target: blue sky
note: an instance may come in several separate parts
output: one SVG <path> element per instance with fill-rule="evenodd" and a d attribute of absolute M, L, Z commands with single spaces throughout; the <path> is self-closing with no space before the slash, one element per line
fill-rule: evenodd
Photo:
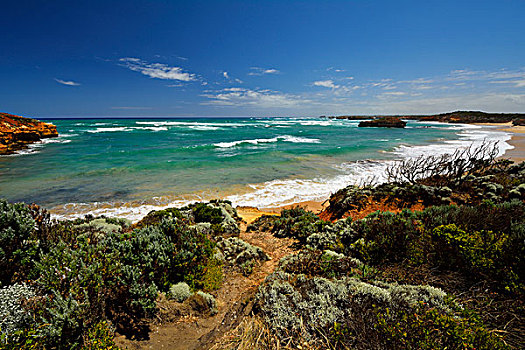
<path fill-rule="evenodd" d="M 125 116 L 303 116 L 346 114 L 396 114 L 435 113 L 461 109 L 525 113 L 525 1 L 442 1 L 133 1 L 18 1 L 2 1 L 0 44 L 0 111 L 35 117 Z"/>

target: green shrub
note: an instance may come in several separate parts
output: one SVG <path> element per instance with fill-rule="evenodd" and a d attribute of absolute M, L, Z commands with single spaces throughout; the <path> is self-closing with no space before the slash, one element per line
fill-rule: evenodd
<path fill-rule="evenodd" d="M 21 203 L 11 204 L 4 200 L 0 200 L 0 284 L 5 285 L 10 284 L 13 278 L 15 273 L 19 273 L 21 268 L 25 265 L 30 265 L 34 257 L 38 257 L 38 241 L 33 240 L 32 237 L 35 227 L 35 222 L 32 217 L 29 209 L 25 204 Z"/>
<path fill-rule="evenodd" d="M 281 216 L 275 221 L 271 232 L 277 237 L 292 237 L 298 239 L 301 243 L 305 243 L 307 238 L 312 234 L 323 231 L 324 228 L 330 224 L 329 222 L 321 220 L 312 212 L 311 212 L 299 207 L 297 207 L 290 209 L 283 209 L 281 212 Z"/>
<path fill-rule="evenodd" d="M 222 255 L 226 263 L 231 266 L 239 266 L 244 275 L 250 275 L 256 261 L 265 261 L 270 259 L 261 248 L 250 244 L 236 237 L 229 237 L 229 238 L 220 240 L 217 244 L 217 248 L 222 252 Z"/>
<path fill-rule="evenodd" d="M 348 247 L 347 253 L 360 259 L 368 263 L 375 264 L 387 261 L 392 262 L 397 262 L 402 261 L 406 258 L 411 242 L 420 235 L 420 224 L 411 211 L 405 210 L 400 213 L 396 214 L 388 212 L 380 212 L 372 213 L 364 219 L 353 222 L 352 227 L 355 232 L 358 239 Z"/>
<path fill-rule="evenodd" d="M 23 283 L 0 288 L 0 331 L 4 341 L 0 341 L 0 345 L 11 342 L 10 336 L 14 333 L 28 328 L 34 324 L 34 321 L 28 311 L 23 308 L 22 303 L 26 300 L 35 296 L 33 289 L 29 286 Z"/>
<path fill-rule="evenodd" d="M 169 290 L 168 295 L 170 298 L 175 300 L 178 302 L 183 302 L 190 297 L 193 293 L 192 293 L 188 284 L 184 282 L 179 282 L 179 283 L 172 285 Z"/>
<path fill-rule="evenodd" d="M 207 222 L 213 224 L 220 224 L 223 220 L 222 213 L 221 209 L 213 207 L 204 203 L 197 203 L 193 208 L 193 213 L 196 223 Z"/>
<path fill-rule="evenodd" d="M 399 310 L 394 313 L 390 308 L 374 308 L 378 319 L 374 326 L 379 338 L 384 339 L 390 349 L 484 349 L 488 350 L 509 349 L 498 335 L 487 330 L 475 314 L 462 311 L 456 314 L 447 314 L 435 308 L 429 308 L 422 303 L 412 311 Z"/>
<path fill-rule="evenodd" d="M 168 208 L 167 209 L 149 212 L 149 213 L 133 227 L 140 228 L 150 225 L 154 225 L 158 224 L 165 219 L 175 219 L 183 220 L 183 216 L 178 208 Z"/>
<path fill-rule="evenodd" d="M 209 259 L 202 278 L 202 289 L 205 291 L 211 291 L 219 289 L 222 285 L 223 279 L 222 261 L 218 260 L 214 258 Z"/>
<path fill-rule="evenodd" d="M 82 344 L 81 350 L 119 350 L 114 341 L 114 332 L 112 328 L 109 323 L 105 321 L 102 321 L 98 323 L 88 331 L 86 337 L 85 335 L 83 346 Z"/>

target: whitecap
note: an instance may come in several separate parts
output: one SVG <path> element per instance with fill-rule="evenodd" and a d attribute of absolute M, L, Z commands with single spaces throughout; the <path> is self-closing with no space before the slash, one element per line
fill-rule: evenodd
<path fill-rule="evenodd" d="M 115 132 L 124 131 L 130 131 L 133 129 L 126 127 L 99 127 L 94 130 L 87 130 L 87 132 L 92 133 Z"/>
<path fill-rule="evenodd" d="M 234 147 L 241 144 L 251 144 L 256 145 L 262 143 L 273 143 L 281 141 L 283 142 L 298 143 L 318 143 L 322 142 L 318 139 L 299 137 L 288 135 L 282 135 L 284 136 L 279 136 L 271 138 L 263 139 L 250 139 L 240 140 L 229 142 L 225 142 L 215 143 L 214 146 L 221 148 L 229 148 Z"/>

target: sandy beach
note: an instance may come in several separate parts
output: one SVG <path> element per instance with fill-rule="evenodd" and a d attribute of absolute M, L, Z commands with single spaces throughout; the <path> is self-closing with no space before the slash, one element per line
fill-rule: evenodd
<path fill-rule="evenodd" d="M 264 208 L 248 207 L 244 206 L 240 206 L 236 208 L 239 216 L 241 217 L 249 224 L 255 220 L 259 217 L 263 215 L 279 215 L 282 209 L 290 209 L 298 206 L 306 209 L 315 213 L 319 213 L 328 206 L 328 198 L 324 201 L 306 201 L 278 207 Z"/>
<path fill-rule="evenodd" d="M 525 126 L 512 126 L 512 123 L 502 123 L 498 129 L 500 131 L 512 133 L 512 138 L 507 142 L 515 148 L 507 151 L 504 155 L 505 158 L 509 158 L 517 163 L 520 162 L 525 161 Z"/>

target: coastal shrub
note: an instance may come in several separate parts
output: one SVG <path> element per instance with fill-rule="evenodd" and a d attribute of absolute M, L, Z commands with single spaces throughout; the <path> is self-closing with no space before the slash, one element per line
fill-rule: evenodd
<path fill-rule="evenodd" d="M 114 341 L 114 331 L 110 324 L 106 321 L 102 321 L 98 323 L 88 331 L 84 338 L 84 341 L 82 345 L 81 350 L 119 350 Z"/>
<path fill-rule="evenodd" d="M 190 297 L 193 293 L 192 293 L 188 284 L 184 282 L 179 282 L 179 283 L 172 285 L 169 290 L 168 294 L 169 298 L 176 300 L 178 302 L 183 302 Z"/>
<path fill-rule="evenodd" d="M 260 231 L 264 231 L 271 232 L 273 228 L 275 223 L 279 218 L 279 216 L 275 215 L 270 215 L 264 214 L 256 219 L 251 223 L 247 226 L 246 231 L 249 232 Z"/>
<path fill-rule="evenodd" d="M 316 250 L 330 250 L 345 254 L 347 248 L 356 240 L 357 232 L 352 227 L 352 219 L 349 218 L 339 220 L 335 223 L 331 224 L 326 224 L 321 231 L 309 235 L 306 241 L 306 247 Z"/>
<path fill-rule="evenodd" d="M 349 246 L 348 250 L 351 255 L 364 260 L 365 262 L 376 264 L 384 261 L 397 262 L 401 261 L 405 259 L 411 242 L 419 236 L 420 232 L 420 224 L 415 218 L 412 212 L 404 209 L 401 213 L 395 214 L 388 212 L 380 212 L 372 213 L 364 219 L 352 222 L 352 227 L 359 239 Z"/>
<path fill-rule="evenodd" d="M 241 232 L 237 222 L 242 220 L 238 215 L 235 209 L 231 206 L 231 202 L 222 200 L 213 200 L 208 203 L 198 203 L 190 207 L 192 211 L 193 216 L 196 223 L 206 222 L 211 224 L 211 231 L 214 236 L 236 236 Z"/>
<path fill-rule="evenodd" d="M 118 224 L 113 221 L 106 218 L 97 218 L 81 224 L 77 225 L 76 224 L 76 228 L 82 231 L 88 230 L 103 234 L 108 234 L 112 232 L 122 232 L 122 226 Z"/>
<path fill-rule="evenodd" d="M 498 335 L 490 331 L 481 323 L 476 315 L 463 310 L 453 314 L 445 313 L 436 308 L 430 308 L 423 303 L 411 310 L 398 310 L 395 314 L 391 309 L 375 307 L 377 319 L 373 329 L 378 333 L 377 337 L 385 342 L 388 349 L 479 349 L 492 350 L 509 348 Z"/>
<path fill-rule="evenodd" d="M 18 331 L 24 330 L 34 324 L 34 321 L 28 311 L 23 308 L 23 302 L 35 296 L 35 292 L 31 287 L 24 283 L 17 283 L 12 285 L 0 288 L 0 331 L 2 335 L 2 341 L 0 341 L 0 345 L 11 342 L 10 336 Z"/>
<path fill-rule="evenodd" d="M 19 272 L 24 265 L 31 264 L 31 260 L 38 255 L 38 241 L 35 241 L 31 238 L 35 228 L 35 222 L 32 217 L 29 209 L 25 204 L 21 203 L 11 204 L 4 200 L 0 200 L 0 285 L 10 284 L 16 272 Z"/>
<path fill-rule="evenodd" d="M 168 280 L 173 282 L 184 281 L 189 284 L 192 289 L 198 289 L 203 288 L 203 279 L 206 273 L 209 261 L 214 253 L 215 243 L 210 240 L 205 234 L 199 232 L 193 228 L 181 225 L 174 221 L 164 221 L 160 226 L 164 234 L 170 238 L 172 243 L 171 251 L 170 266 Z M 166 284 L 166 282 L 162 282 L 161 289 Z"/>
<path fill-rule="evenodd" d="M 403 285 L 371 280 L 365 281 L 357 277 L 350 277 L 340 274 L 328 278 L 316 276 L 318 272 L 323 274 L 323 263 L 327 261 L 338 261 L 346 258 L 332 252 L 316 253 L 319 259 L 313 264 L 312 252 L 306 252 L 291 261 L 289 258 L 281 261 L 279 269 L 269 276 L 260 287 L 256 296 L 256 309 L 270 328 L 283 342 L 295 339 L 303 339 L 313 344 L 321 344 L 330 343 L 333 348 L 339 349 L 400 349 L 411 348 L 415 349 L 458 348 L 502 349 L 506 348 L 500 338 L 489 331 L 476 314 L 466 310 L 450 298 L 442 290 L 429 286 Z M 313 273 L 308 275 L 305 270 Z"/>
<path fill-rule="evenodd" d="M 223 221 L 222 212 L 219 208 L 212 207 L 204 203 L 197 203 L 193 208 L 193 213 L 196 223 L 207 222 L 213 224 L 219 224 Z"/>
<path fill-rule="evenodd" d="M 204 291 L 211 291 L 219 289 L 221 287 L 223 280 L 223 262 L 215 258 L 209 258 L 203 274 L 201 286 Z"/>
<path fill-rule="evenodd" d="M 221 251 L 226 263 L 231 266 L 239 266 L 245 275 L 249 275 L 256 261 L 262 261 L 269 260 L 269 258 L 261 248 L 250 244 L 236 237 L 231 237 L 221 240 L 217 244 L 217 248 Z"/>
<path fill-rule="evenodd" d="M 183 216 L 179 209 L 175 208 L 167 208 L 167 209 L 149 212 L 144 218 L 134 225 L 134 227 L 139 228 L 146 227 L 144 226 L 159 224 L 162 220 L 167 219 L 175 219 L 183 220 Z"/>
<path fill-rule="evenodd" d="M 428 208 L 420 212 L 416 212 L 418 219 L 422 221 L 425 227 L 433 228 L 441 225 L 454 224 L 463 229 L 469 231 L 480 231 L 482 230 L 509 233 L 514 222 L 523 222 L 525 215 L 525 204 L 517 199 L 512 201 L 491 205 L 488 203 L 472 206 L 460 205 L 462 206 L 440 206 Z"/>
<path fill-rule="evenodd" d="M 331 223 L 319 219 L 319 217 L 312 212 L 299 207 L 297 207 L 290 209 L 283 209 L 281 212 L 281 216 L 275 221 L 271 232 L 277 237 L 290 237 L 298 239 L 301 243 L 305 243 L 307 238 L 312 234 L 324 230 L 322 229 Z"/>
<path fill-rule="evenodd" d="M 345 256 L 341 254 L 328 250 L 323 251 L 315 250 L 303 250 L 296 254 L 289 255 L 282 259 L 279 263 L 278 269 L 287 273 L 299 275 L 316 276 L 330 278 L 338 278 L 347 277 L 364 278 L 368 279 L 372 278 L 375 273 L 374 269 L 367 266 L 357 259 Z"/>
<path fill-rule="evenodd" d="M 438 289 L 427 286 L 417 286 L 390 284 L 382 282 L 375 282 L 367 283 L 354 278 L 329 279 L 321 277 L 308 277 L 304 274 L 296 275 L 286 273 L 279 270 L 268 277 L 259 290 L 256 297 L 257 307 L 273 330 L 283 338 L 298 335 L 308 340 L 328 334 L 335 324 L 343 325 L 352 331 L 353 336 L 348 338 L 347 346 L 357 345 L 353 342 L 363 336 L 366 340 L 367 334 L 374 332 L 373 326 L 375 317 L 373 311 L 374 305 L 395 310 L 413 310 L 420 302 L 446 313 L 451 312 L 451 307 L 444 292 Z"/>

